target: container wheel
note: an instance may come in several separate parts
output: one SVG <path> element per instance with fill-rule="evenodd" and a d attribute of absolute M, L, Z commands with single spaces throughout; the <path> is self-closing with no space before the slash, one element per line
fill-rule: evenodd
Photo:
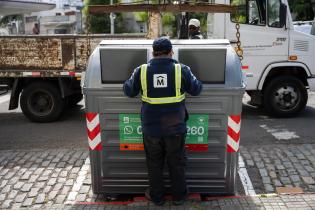
<path fill-rule="evenodd" d="M 267 112 L 273 116 L 280 117 L 291 117 L 297 115 L 301 111 L 305 109 L 308 98 L 307 91 L 303 83 L 298 79 L 292 76 L 282 76 L 274 79 L 269 82 L 266 87 L 264 93 L 264 106 Z"/>
<path fill-rule="evenodd" d="M 29 85 L 22 91 L 20 102 L 21 108 L 25 116 L 32 121 L 37 122 L 51 122 L 57 120 L 60 116 L 65 106 L 65 101 L 61 96 L 60 92 L 56 86 L 52 83 L 46 82 L 37 82 Z"/>

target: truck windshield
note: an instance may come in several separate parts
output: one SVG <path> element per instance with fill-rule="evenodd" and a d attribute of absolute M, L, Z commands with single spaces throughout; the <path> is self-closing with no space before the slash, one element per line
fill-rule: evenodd
<path fill-rule="evenodd" d="M 236 6 L 238 6 L 239 10 L 238 9 L 238 14 L 232 14 L 231 16 L 231 20 L 236 23 L 238 19 L 241 24 L 259 25 L 262 26 L 266 25 L 266 0 L 231 0 L 231 5 Z"/>
<path fill-rule="evenodd" d="M 268 0 L 268 26 L 273 27 L 280 27 L 280 0 Z"/>

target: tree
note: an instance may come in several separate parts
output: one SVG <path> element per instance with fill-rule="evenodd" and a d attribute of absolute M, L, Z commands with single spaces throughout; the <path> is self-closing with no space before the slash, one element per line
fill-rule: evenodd
<path fill-rule="evenodd" d="M 89 32 L 92 33 L 110 33 L 110 15 L 109 13 L 99 14 L 89 14 L 88 11 L 88 6 L 91 5 L 108 5 L 110 4 L 110 0 L 84 0 L 84 4 L 85 6 L 83 10 L 83 12 L 85 16 L 86 24 L 88 24 L 89 24 Z M 115 21 L 115 33 L 119 33 L 123 32 L 123 28 L 121 28 L 119 23 L 122 21 L 122 17 L 121 13 L 116 13 L 115 16 L 116 16 Z M 119 0 L 113 0 L 113 4 L 118 3 Z M 86 29 L 88 26 L 86 25 Z"/>
<path fill-rule="evenodd" d="M 0 17 L 0 26 L 2 26 L 2 27 L 7 25 L 10 21 L 15 20 L 22 20 L 22 16 L 20 15 L 10 15 L 6 16 Z"/>
<path fill-rule="evenodd" d="M 295 14 L 296 14 L 296 16 L 295 20 L 298 21 L 309 20 L 313 20 L 314 18 L 314 12 L 312 6 L 312 1 L 310 0 L 289 0 L 289 4 L 291 12 Z"/>

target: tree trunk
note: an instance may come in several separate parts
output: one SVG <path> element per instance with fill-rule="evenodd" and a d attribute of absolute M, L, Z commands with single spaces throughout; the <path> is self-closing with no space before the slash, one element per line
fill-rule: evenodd
<path fill-rule="evenodd" d="M 147 37 L 150 39 L 154 39 L 158 37 L 161 33 L 160 23 L 161 21 L 161 17 L 160 13 L 154 12 L 149 12 L 149 26 L 148 33 Z"/>

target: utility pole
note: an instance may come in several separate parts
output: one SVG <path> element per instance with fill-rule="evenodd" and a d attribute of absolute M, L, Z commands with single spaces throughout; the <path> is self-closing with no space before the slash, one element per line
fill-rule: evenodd
<path fill-rule="evenodd" d="M 114 24 L 115 14 L 114 13 L 110 13 L 110 33 L 113 34 L 114 34 Z M 110 5 L 113 5 L 113 0 L 110 0 Z"/>

